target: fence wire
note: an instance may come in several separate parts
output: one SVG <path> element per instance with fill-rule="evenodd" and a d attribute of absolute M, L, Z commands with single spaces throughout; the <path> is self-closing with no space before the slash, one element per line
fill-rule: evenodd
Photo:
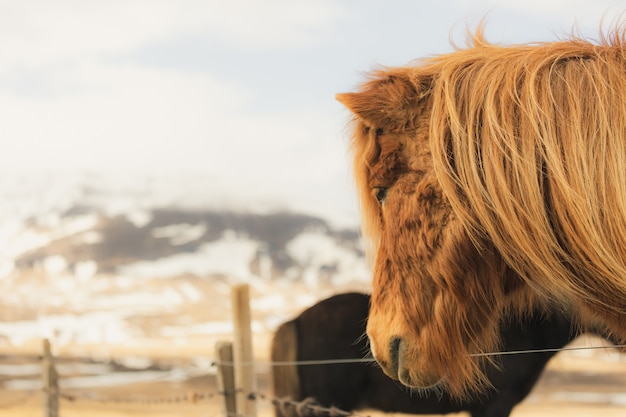
<path fill-rule="evenodd" d="M 209 399 L 242 392 L 242 389 L 228 392 L 191 392 L 187 394 L 167 397 L 143 397 L 139 396 L 125 397 L 109 397 L 88 392 L 71 394 L 60 393 L 59 398 L 70 402 L 83 401 L 90 401 L 105 404 L 109 403 L 116 404 L 135 404 L 149 406 L 184 403 L 197 404 Z M 288 397 L 282 398 L 273 397 L 261 392 L 247 392 L 246 399 L 250 401 L 265 401 L 286 416 L 311 417 L 371 417 L 366 415 L 359 414 L 334 407 L 323 407 L 314 398 L 310 397 L 300 401 L 295 401 Z M 224 412 L 221 414 L 231 417 L 253 417 L 240 413 L 228 413 Z"/>
<path fill-rule="evenodd" d="M 321 365 L 346 364 L 357 363 L 374 363 L 377 361 L 372 357 L 365 357 L 361 358 L 330 359 L 314 360 L 292 361 L 254 361 L 237 363 L 238 365 L 245 366 L 256 365 L 272 367 L 279 366 L 298 366 Z M 565 351 L 604 350 L 617 349 L 622 349 L 626 348 L 626 343 L 619 345 L 582 346 L 554 348 L 535 349 L 508 351 L 500 351 L 469 354 L 470 357 L 515 355 L 541 353 L 545 353 L 549 352 L 554 353 Z M 235 363 L 231 361 L 213 361 L 209 366 L 235 366 Z"/>
<path fill-rule="evenodd" d="M 82 401 L 106 404 L 118 404 L 154 406 L 166 404 L 201 404 L 206 401 L 241 392 L 240 390 L 226 392 L 214 391 L 192 391 L 164 397 L 131 395 L 127 396 L 108 396 L 89 391 L 79 392 L 72 392 L 66 389 L 63 393 L 59 389 L 59 399 L 72 403 Z M 275 398 L 261 392 L 250 392 L 245 395 L 249 401 L 265 401 L 287 416 L 310 417 L 370 417 L 334 407 L 323 407 L 312 398 L 307 398 L 301 401 L 295 401 L 290 398 Z M 264 362 L 260 361 L 247 362 L 239 365 L 284 366 L 328 365 L 356 363 L 372 363 L 376 361 L 371 357 L 361 358 L 331 359 L 321 360 Z M 626 345 L 603 345 L 599 346 L 583 346 L 512 351 L 493 352 L 470 355 L 473 356 L 485 356 L 525 354 L 548 352 L 573 351 L 626 348 Z M 6 410 L 23 405 L 34 397 L 42 394 L 42 390 L 22 390 L 23 395 L 18 398 L 4 402 L 0 402 L 0 410 Z M 235 362 L 219 361 L 213 361 L 209 367 L 216 367 L 220 365 L 235 366 Z M 232 415 L 222 412 L 221 414 L 230 417 L 252 417 L 237 413 Z M 206 371 L 192 373 L 195 377 L 209 375 Z M 154 383 L 163 378 L 162 374 L 154 379 Z M 60 375 L 61 381 L 64 376 Z M 41 357 L 36 359 L 40 361 Z"/>
<path fill-rule="evenodd" d="M 189 403 L 194 404 L 220 396 L 226 395 L 225 393 L 216 391 L 214 392 L 202 392 L 193 391 L 182 394 L 164 397 L 148 397 L 135 395 L 128 397 L 119 397 L 115 396 L 111 397 L 91 392 L 85 392 L 69 394 L 70 393 L 60 393 L 59 397 L 70 402 L 85 401 L 102 403 L 125 404 L 157 405 L 168 404 Z"/>

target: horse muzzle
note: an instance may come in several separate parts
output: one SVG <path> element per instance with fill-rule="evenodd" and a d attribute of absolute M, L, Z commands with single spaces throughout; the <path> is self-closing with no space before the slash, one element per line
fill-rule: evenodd
<path fill-rule="evenodd" d="M 401 337 L 393 336 L 387 344 L 388 349 L 381 351 L 375 349 L 376 343 L 370 336 L 370 345 L 372 349 L 372 354 L 385 374 L 391 378 L 399 381 L 406 386 L 413 388 L 430 388 L 439 384 L 443 379 L 440 375 L 429 368 L 427 359 L 416 350 L 410 349 L 410 345 Z"/>

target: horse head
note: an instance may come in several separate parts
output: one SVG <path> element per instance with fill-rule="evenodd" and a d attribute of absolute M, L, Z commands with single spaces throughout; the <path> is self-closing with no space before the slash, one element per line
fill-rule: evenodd
<path fill-rule="evenodd" d="M 352 151 L 355 177 L 362 210 L 362 225 L 373 259 L 373 290 L 367 330 L 373 354 L 385 372 L 408 386 L 426 388 L 443 382 L 453 395 L 464 396 L 484 383 L 481 354 L 499 346 L 499 322 L 511 312 L 531 312 L 533 304 L 554 301 L 566 308 L 576 308 L 584 319 L 599 320 L 622 339 L 626 338 L 626 207 L 626 184 L 618 173 L 626 172 L 626 149 L 624 145 L 626 110 L 623 100 L 626 84 L 624 75 L 626 31 L 605 38 L 601 46 L 576 38 L 552 43 L 506 47 L 487 44 L 478 32 L 471 48 L 428 59 L 422 65 L 378 70 L 355 92 L 336 96 L 353 114 Z"/>
<path fill-rule="evenodd" d="M 434 171 L 429 139 L 431 102 L 429 97 L 430 77 L 410 70 L 396 69 L 390 72 L 379 72 L 357 93 L 340 94 L 336 98 L 355 114 L 355 133 L 352 140 L 354 167 L 363 215 L 363 225 L 374 253 L 372 301 L 367 330 L 373 354 L 386 374 L 411 387 L 427 388 L 444 381 L 451 391 L 461 396 L 467 388 L 464 381 L 472 379 L 482 380 L 481 363 L 484 359 L 478 356 L 468 361 L 468 355 L 495 348 L 498 343 L 498 324 L 505 294 L 516 288 L 515 279 L 503 280 L 507 270 L 504 264 L 486 245 L 480 249 L 471 241 L 442 191 Z"/>

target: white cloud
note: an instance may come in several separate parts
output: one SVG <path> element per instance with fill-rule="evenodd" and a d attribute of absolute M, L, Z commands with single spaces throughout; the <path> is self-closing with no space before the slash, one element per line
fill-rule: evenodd
<path fill-rule="evenodd" d="M 342 135 L 342 121 L 302 105 L 290 110 L 271 112 L 252 106 L 254 92 L 204 73 L 185 74 L 174 71 L 128 65 L 117 66 L 93 61 L 55 75 L 58 92 L 47 96 L 0 96 L 0 112 L 3 116 L 3 139 L 0 143 L 0 171 L 16 172 L 84 170 L 100 172 L 196 172 L 206 174 L 215 181 L 210 187 L 245 201 L 297 200 L 294 204 L 309 207 L 337 203 L 337 177 L 348 187 L 347 141 Z M 76 93 L 65 87 L 66 83 L 76 86 Z M 315 193 L 319 193 L 327 201 L 316 201 Z"/>
<path fill-rule="evenodd" d="M 169 161 L 151 161 L 152 157 L 174 157 L 186 147 L 196 147 L 214 140 L 212 133 L 220 131 L 219 125 L 237 114 L 237 109 L 245 104 L 249 93 L 236 85 L 218 80 L 206 74 L 183 74 L 161 70 L 131 66 L 114 67 L 92 63 L 71 70 L 55 79 L 55 83 L 67 83 L 80 84 L 79 92 L 69 94 L 64 87 L 50 97 L 0 95 L 0 112 L 3 116 L 3 139 L 0 146 L 4 169 L 17 166 L 102 168 L 103 162 L 112 168 L 159 164 L 167 164 Z"/>
<path fill-rule="evenodd" d="M 211 7 L 211 11 L 207 14 L 210 27 L 210 31 L 223 35 L 230 44 L 241 47 L 257 49 L 267 49 L 286 48 L 319 42 L 323 40 L 328 40 L 324 34 L 331 25 L 340 19 L 347 18 L 347 12 L 335 2 L 324 0 L 275 0 L 261 1 L 237 0 L 221 1 L 217 0 Z"/>
<path fill-rule="evenodd" d="M 25 1 L 5 3 L 0 9 L 0 54 L 9 62 L 29 67 L 43 64 L 52 60 L 62 60 L 77 54 L 90 54 L 118 52 L 134 48 L 151 39 L 168 35 L 173 26 L 168 17 L 164 2 L 126 1 L 88 2 L 77 0 L 70 0 L 50 2 L 43 0 L 25 0 Z"/>
<path fill-rule="evenodd" d="M 123 0 L 99 1 L 65 0 L 52 2 L 45 0 L 24 0 L 17 2 L 4 2 L 0 7 L 0 54 L 3 58 L 3 72 L 15 67 L 30 68 L 79 56 L 95 56 L 99 54 L 117 54 L 126 52 L 151 42 L 189 35 L 209 33 L 226 45 L 248 48 L 274 49 L 318 42 L 323 38 L 320 34 L 345 14 L 342 9 L 329 0 L 267 0 L 262 2 L 246 0 L 184 0 L 180 1 L 162 0 Z"/>
<path fill-rule="evenodd" d="M 216 174 L 227 187 L 256 182 L 256 192 L 262 194 L 259 184 L 273 184 L 278 190 L 290 182 L 307 182 L 303 167 L 315 166 L 315 156 L 328 160 L 322 152 L 341 134 L 336 123 L 305 105 L 279 113 L 266 111 L 251 104 L 256 92 L 206 73 L 189 73 L 130 64 L 109 58 L 130 53 L 140 46 L 189 34 L 210 33 L 226 45 L 257 49 L 288 48 L 296 45 L 322 41 L 321 32 L 343 15 L 343 10 L 328 0 L 269 0 L 262 2 L 243 0 L 219 1 L 193 0 L 177 2 L 166 0 L 115 0 L 104 2 L 27 0 L 0 5 L 0 53 L 4 64 L 0 70 L 0 112 L 3 116 L 3 139 L 0 143 L 1 171 L 76 169 L 126 171 L 191 169 Z M 326 170 L 314 174 L 324 178 L 337 172 L 330 165 Z M 303 149 L 309 149 L 304 158 L 294 158 Z"/>

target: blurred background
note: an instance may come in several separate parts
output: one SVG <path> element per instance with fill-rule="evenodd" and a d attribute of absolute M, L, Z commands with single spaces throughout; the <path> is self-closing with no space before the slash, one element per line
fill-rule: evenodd
<path fill-rule="evenodd" d="M 354 90 L 371 68 L 406 64 L 417 58 L 449 52 L 485 19 L 486 39 L 497 44 L 556 40 L 574 31 L 597 40 L 601 24 L 608 28 L 626 7 L 625 0 L 454 0 L 436 1 L 226 0 L 0 1 L 0 355 L 39 354 L 41 338 L 49 338 L 56 354 L 84 358 L 113 358 L 125 366 L 143 369 L 185 361 L 186 371 L 172 380 L 188 380 L 190 369 L 207 370 L 214 341 L 231 335 L 229 295 L 230 285 L 243 282 L 251 285 L 256 354 L 266 358 L 269 338 L 277 325 L 320 298 L 344 290 L 368 290 L 370 278 L 359 235 L 359 215 L 350 169 L 346 124 L 350 116 L 334 98 L 335 93 Z M 6 391 L 38 387 L 38 377 L 0 366 L 0 374 L 20 373 L 0 378 Z"/>

